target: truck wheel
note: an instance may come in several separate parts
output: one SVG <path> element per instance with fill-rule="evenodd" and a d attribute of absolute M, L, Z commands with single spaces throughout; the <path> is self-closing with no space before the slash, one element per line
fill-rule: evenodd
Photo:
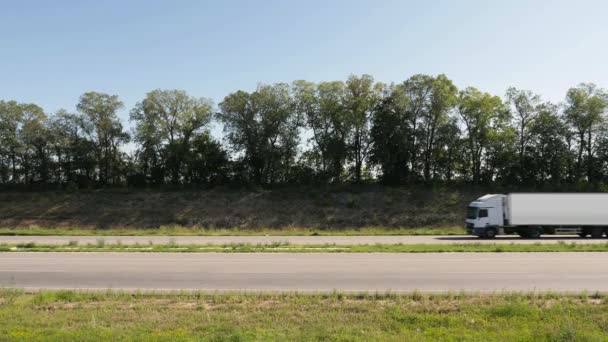
<path fill-rule="evenodd" d="M 542 228 L 532 228 L 529 233 L 529 237 L 535 239 L 540 238 L 542 234 Z"/>
<path fill-rule="evenodd" d="M 489 228 L 491 229 L 486 229 L 484 236 L 484 237 L 488 239 L 492 239 L 496 237 L 497 233 L 495 229 Z"/>
<path fill-rule="evenodd" d="M 587 237 L 588 234 L 585 232 L 581 232 L 577 234 L 579 237 L 583 238 Z"/>
<path fill-rule="evenodd" d="M 525 231 L 518 231 L 518 235 L 522 238 L 530 238 L 530 236 L 529 232 Z"/>
<path fill-rule="evenodd" d="M 603 236 L 603 232 L 602 228 L 596 227 L 591 230 L 591 237 L 596 239 L 598 238 L 602 238 Z"/>

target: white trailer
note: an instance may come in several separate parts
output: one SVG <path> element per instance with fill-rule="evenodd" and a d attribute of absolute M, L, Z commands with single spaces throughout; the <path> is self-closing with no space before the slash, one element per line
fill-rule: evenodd
<path fill-rule="evenodd" d="M 491 238 L 503 234 L 518 234 L 522 237 L 529 238 L 537 238 L 544 234 L 553 234 L 564 233 L 577 234 L 582 237 L 600 238 L 608 234 L 608 193 L 512 193 L 510 194 L 492 194 L 483 196 L 472 202 L 467 206 L 466 225 L 467 230 L 470 234 L 485 238 Z"/>

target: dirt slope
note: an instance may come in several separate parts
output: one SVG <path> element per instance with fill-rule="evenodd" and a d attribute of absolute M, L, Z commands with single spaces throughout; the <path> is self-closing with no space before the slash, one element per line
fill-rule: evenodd
<path fill-rule="evenodd" d="M 480 194 L 472 191 L 452 190 L 434 190 L 369 186 L 335 189 L 296 188 L 269 190 L 249 190 L 217 189 L 202 191 L 103 190 L 96 190 L 73 193 L 59 192 L 0 192 L 0 227 L 28 227 L 34 225 L 45 227 L 84 227 L 107 228 L 127 227 L 150 228 L 168 225 L 195 226 L 209 228 L 239 228 L 243 229 L 296 227 L 305 228 L 329 228 L 334 229 L 368 227 L 435 227 L 458 226 L 462 224 L 465 205 Z"/>

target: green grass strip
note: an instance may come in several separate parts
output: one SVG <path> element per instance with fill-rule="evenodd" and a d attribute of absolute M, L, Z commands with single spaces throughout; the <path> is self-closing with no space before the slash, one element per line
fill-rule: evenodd
<path fill-rule="evenodd" d="M 254 294 L 232 293 L 225 294 L 201 293 L 149 294 L 140 293 L 47 291 L 28 293 L 18 290 L 0 290 L 0 340 L 29 341 L 106 341 L 111 340 L 148 341 L 408 341 L 604 341 L 608 333 L 608 297 L 601 293 L 572 295 L 528 293 L 480 294 L 451 293 L 440 295 L 412 294 L 346 294 L 338 292 L 323 294 Z"/>
<path fill-rule="evenodd" d="M 503 252 L 608 252 L 608 243 L 587 244 L 567 243 L 562 242 L 547 244 L 536 243 L 532 244 L 490 244 L 484 243 L 462 244 L 379 244 L 357 245 L 338 245 L 334 244 L 314 245 L 296 245 L 285 243 L 259 244 L 189 245 L 173 244 L 158 245 L 150 244 L 146 245 L 138 244 L 129 245 L 115 244 L 106 244 L 102 238 L 95 244 L 79 245 L 75 240 L 65 245 L 47 245 L 31 243 L 15 244 L 0 244 L 0 252 L 167 252 L 190 253 L 218 252 L 227 253 L 253 253 L 258 252 L 291 253 L 427 253 L 482 252 L 490 253 Z"/>
<path fill-rule="evenodd" d="M 249 229 L 236 228 L 228 229 L 214 229 L 195 227 L 169 226 L 162 226 L 158 228 L 119 228 L 101 229 L 74 227 L 66 228 L 40 227 L 35 226 L 28 228 L 0 228 L 0 236 L 14 236 L 18 235 L 25 236 L 72 236 L 76 235 L 87 236 L 361 236 L 390 235 L 394 236 L 401 235 L 409 236 L 414 235 L 465 235 L 466 231 L 461 227 L 429 228 L 403 228 L 371 227 L 336 229 L 323 229 L 288 227 L 284 228 Z"/>

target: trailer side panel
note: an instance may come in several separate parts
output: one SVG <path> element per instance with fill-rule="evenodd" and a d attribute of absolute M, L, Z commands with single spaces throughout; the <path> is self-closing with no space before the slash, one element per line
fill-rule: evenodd
<path fill-rule="evenodd" d="M 528 193 L 514 193 L 509 195 L 508 204 L 509 202 L 510 225 L 531 225 L 578 226 L 608 226 L 608 194 L 598 193 L 544 193 L 540 194 Z"/>

